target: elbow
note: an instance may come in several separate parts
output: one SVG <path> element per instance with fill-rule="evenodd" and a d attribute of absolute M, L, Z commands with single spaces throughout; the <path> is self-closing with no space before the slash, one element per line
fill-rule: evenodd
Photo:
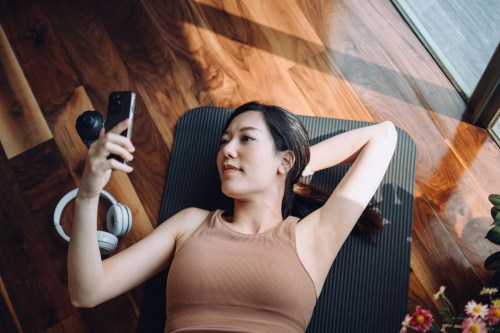
<path fill-rule="evenodd" d="M 71 299 L 71 303 L 73 307 L 78 308 L 92 308 L 96 305 L 94 305 L 88 303 L 82 302 L 78 300 Z"/>
<path fill-rule="evenodd" d="M 383 135 L 387 141 L 395 147 L 397 140 L 398 135 L 397 132 L 395 125 L 390 121 L 385 121 L 380 124 L 383 128 Z"/>
<path fill-rule="evenodd" d="M 384 128 L 386 132 L 387 133 L 397 135 L 396 128 L 392 121 L 387 120 L 387 121 L 382 122 L 381 124 Z"/>
<path fill-rule="evenodd" d="M 73 307 L 78 308 L 92 308 L 96 305 L 90 302 L 86 302 L 85 300 L 82 300 L 71 298 L 71 303 Z"/>
<path fill-rule="evenodd" d="M 94 299 L 90 293 L 78 293 L 69 289 L 69 294 L 71 303 L 73 307 L 78 308 L 92 308 L 99 304 L 99 303 L 95 298 Z"/>
<path fill-rule="evenodd" d="M 70 296 L 71 303 L 73 307 L 78 308 L 92 308 L 96 306 L 98 304 L 87 298 L 80 297 Z"/>

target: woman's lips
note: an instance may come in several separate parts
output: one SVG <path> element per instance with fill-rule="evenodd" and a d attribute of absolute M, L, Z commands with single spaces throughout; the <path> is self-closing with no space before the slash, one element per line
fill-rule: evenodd
<path fill-rule="evenodd" d="M 224 164 L 223 167 L 223 174 L 228 174 L 235 173 L 241 171 L 240 169 L 230 164 Z"/>

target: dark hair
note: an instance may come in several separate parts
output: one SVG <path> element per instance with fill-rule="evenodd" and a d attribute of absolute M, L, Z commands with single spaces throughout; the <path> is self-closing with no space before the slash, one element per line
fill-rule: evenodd
<path fill-rule="evenodd" d="M 302 122 L 292 113 L 281 107 L 254 102 L 250 102 L 240 106 L 235 109 L 226 122 L 224 128 L 224 132 L 236 116 L 248 111 L 257 111 L 261 113 L 273 139 L 275 146 L 277 152 L 289 150 L 293 152 L 295 157 L 295 161 L 292 167 L 287 174 L 285 182 L 285 191 L 282 203 L 282 216 L 285 218 L 290 215 L 296 216 L 301 218 L 311 213 L 322 206 L 328 198 L 328 194 L 318 189 L 299 181 L 304 169 L 309 164 L 310 154 L 309 137 L 306 129 Z M 380 215 L 374 210 L 372 206 L 368 206 L 364 211 L 354 228 L 354 232 L 367 238 L 370 242 L 374 242 L 376 232 L 383 228 L 382 219 Z"/>

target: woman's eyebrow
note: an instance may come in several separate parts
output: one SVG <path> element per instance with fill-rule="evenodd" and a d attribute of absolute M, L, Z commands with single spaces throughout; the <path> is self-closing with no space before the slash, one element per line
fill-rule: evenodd
<path fill-rule="evenodd" d="M 260 132 L 261 132 L 261 130 L 257 128 L 249 126 L 248 127 L 244 127 L 240 129 L 240 132 L 247 130 L 256 130 Z"/>
<path fill-rule="evenodd" d="M 242 132 L 246 130 L 255 130 L 261 132 L 263 132 L 259 129 L 254 127 L 248 126 L 246 127 L 244 127 L 239 130 L 241 132 Z M 223 135 L 228 133 L 230 132 L 226 129 L 223 134 Z"/>

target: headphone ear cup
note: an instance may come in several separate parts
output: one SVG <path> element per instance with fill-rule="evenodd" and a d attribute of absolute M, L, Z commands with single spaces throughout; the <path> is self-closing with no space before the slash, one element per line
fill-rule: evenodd
<path fill-rule="evenodd" d="M 97 232 L 97 236 L 98 244 L 100 251 L 101 255 L 106 255 L 111 253 L 115 251 L 117 247 L 118 243 L 118 238 L 114 235 L 110 233 L 104 231 L 98 230 Z"/>
<path fill-rule="evenodd" d="M 107 215 L 107 230 L 114 235 L 120 237 L 128 233 L 132 226 L 132 216 L 130 208 L 120 203 L 117 203 L 109 208 Z"/>

